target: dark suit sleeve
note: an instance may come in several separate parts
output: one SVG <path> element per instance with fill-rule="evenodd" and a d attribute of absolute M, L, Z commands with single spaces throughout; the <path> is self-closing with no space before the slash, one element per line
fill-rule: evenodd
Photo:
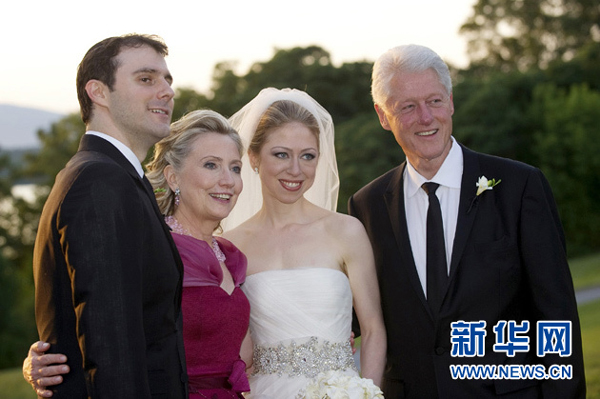
<path fill-rule="evenodd" d="M 354 196 L 351 196 L 348 201 L 348 214 L 352 216 L 356 217 L 360 219 L 357 214 L 357 210 L 354 204 Z"/>
<path fill-rule="evenodd" d="M 82 353 L 84 374 L 90 397 L 150 397 L 146 363 L 142 298 L 143 266 L 139 250 L 144 248 L 142 232 L 146 226 L 140 192 L 133 177 L 115 164 L 97 164 L 93 167 L 85 168 L 68 192 L 57 214 L 57 228 L 71 283 L 73 307 L 76 315 L 77 338 Z"/>
<path fill-rule="evenodd" d="M 565 364 L 573 366 L 573 378 L 569 380 L 546 380 L 542 385 L 543 397 L 562 398 L 585 398 L 585 385 L 580 327 L 572 280 L 566 256 L 565 238 L 553 196 L 549 184 L 541 172 L 535 168 L 530 174 L 523 193 L 519 232 L 520 240 L 520 251 L 533 303 L 531 304 L 537 320 L 558 321 L 568 320 L 572 322 L 572 355 L 568 357 L 561 357 L 555 354 L 541 358 L 547 367 L 554 364 Z"/>

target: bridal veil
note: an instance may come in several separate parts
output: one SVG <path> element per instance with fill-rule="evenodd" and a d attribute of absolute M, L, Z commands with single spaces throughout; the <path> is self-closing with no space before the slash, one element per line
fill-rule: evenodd
<path fill-rule="evenodd" d="M 330 114 L 308 94 L 302 91 L 294 89 L 285 89 L 265 88 L 251 101 L 229 119 L 230 123 L 240 134 L 245 149 L 247 149 L 262 116 L 267 109 L 276 101 L 285 100 L 293 101 L 306 109 L 315 116 L 318 122 L 320 131 L 320 154 L 315 179 L 312 186 L 305 194 L 306 199 L 319 206 L 332 211 L 336 211 L 339 187 L 339 180 L 334 143 L 334 126 Z M 260 210 L 262 203 L 262 190 L 259 176 L 252 170 L 247 152 L 243 156 L 242 178 L 244 186 L 236 205 L 228 217 L 220 223 L 224 231 L 228 231 L 242 223 Z"/>

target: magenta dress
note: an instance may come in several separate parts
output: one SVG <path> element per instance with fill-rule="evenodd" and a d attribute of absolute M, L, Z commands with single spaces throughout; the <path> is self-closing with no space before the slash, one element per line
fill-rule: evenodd
<path fill-rule="evenodd" d="M 250 390 L 245 371 L 245 363 L 239 356 L 241 344 L 247 331 L 249 322 L 250 304 L 239 286 L 245 281 L 247 262 L 245 255 L 228 240 L 217 238 L 221 250 L 226 256 L 225 263 L 233 278 L 235 288 L 231 295 L 220 287 L 223 277 L 222 269 L 211 247 L 204 241 L 196 239 L 190 236 L 172 233 L 184 265 L 184 276 L 182 300 L 183 324 L 183 332 L 187 369 L 189 380 L 189 399 L 207 398 L 215 399 L 243 398 L 242 393 Z"/>

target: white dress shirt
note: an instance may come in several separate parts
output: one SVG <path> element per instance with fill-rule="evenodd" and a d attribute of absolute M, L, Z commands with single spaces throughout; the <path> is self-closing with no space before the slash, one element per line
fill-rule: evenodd
<path fill-rule="evenodd" d="M 143 179 L 144 173 L 141 163 L 137 157 L 131 149 L 121 142 L 115 138 L 106 134 L 100 132 L 94 131 L 88 131 L 84 134 L 89 134 L 97 136 L 104 139 L 108 141 L 116 147 L 126 158 L 134 167 L 139 175 Z"/>
<path fill-rule="evenodd" d="M 423 183 L 430 182 L 438 183 L 440 185 L 436 191 L 440 204 L 442 215 L 444 230 L 447 265 L 449 270 L 453 243 L 456 230 L 459 203 L 460 199 L 461 182 L 463 171 L 463 155 L 460 147 L 452 136 L 452 145 L 450 151 L 439 170 L 432 179 L 428 180 L 418 173 L 408 160 L 404 172 L 404 190 L 405 210 L 409 237 L 415 264 L 423 290 L 427 297 L 426 280 L 426 220 L 429 203 L 428 196 L 421 187 Z"/>

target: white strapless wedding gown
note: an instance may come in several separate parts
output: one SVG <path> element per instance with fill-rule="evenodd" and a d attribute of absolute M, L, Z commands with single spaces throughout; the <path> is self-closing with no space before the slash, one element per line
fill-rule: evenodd
<path fill-rule="evenodd" d="M 302 389 L 329 370 L 335 370 L 336 374 L 358 377 L 349 340 L 351 332 L 352 310 L 352 294 L 347 276 L 340 271 L 328 268 L 303 268 L 299 269 L 265 271 L 248 276 L 242 288 L 251 304 L 250 329 L 254 345 L 254 372 L 250 379 L 251 392 L 244 397 L 255 399 L 294 399 Z"/>

